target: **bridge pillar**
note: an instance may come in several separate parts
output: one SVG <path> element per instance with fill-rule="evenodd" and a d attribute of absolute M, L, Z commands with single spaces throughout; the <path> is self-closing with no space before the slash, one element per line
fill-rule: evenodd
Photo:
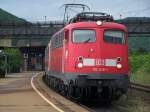
<path fill-rule="evenodd" d="M 28 54 L 24 54 L 24 58 L 23 67 L 23 71 L 27 71 L 27 67 L 28 63 L 27 62 L 28 58 Z"/>

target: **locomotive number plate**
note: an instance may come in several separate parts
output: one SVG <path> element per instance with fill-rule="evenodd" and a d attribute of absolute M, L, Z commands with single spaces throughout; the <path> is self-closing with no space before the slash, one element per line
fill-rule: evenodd
<path fill-rule="evenodd" d="M 83 65 L 86 66 L 95 66 L 95 59 L 83 59 Z"/>
<path fill-rule="evenodd" d="M 102 65 L 104 66 L 105 64 L 105 60 L 103 59 L 95 59 L 95 65 L 99 66 L 99 65 L 103 66 Z"/>
<path fill-rule="evenodd" d="M 105 59 L 105 66 L 116 66 L 117 64 L 117 60 L 115 59 Z"/>
<path fill-rule="evenodd" d="M 117 60 L 115 59 L 96 59 L 84 58 L 83 61 L 83 65 L 86 66 L 108 66 L 115 67 L 117 64 Z"/>

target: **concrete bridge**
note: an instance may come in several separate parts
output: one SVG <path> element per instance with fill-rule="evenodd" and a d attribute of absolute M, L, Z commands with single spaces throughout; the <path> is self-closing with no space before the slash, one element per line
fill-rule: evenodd
<path fill-rule="evenodd" d="M 58 22 L 54 21 L 53 23 L 52 21 L 50 22 L 31 23 L 1 23 L 0 26 L 0 46 L 1 48 L 6 47 L 15 47 L 19 48 L 22 54 L 23 60 L 24 58 L 23 70 L 40 70 L 44 68 L 44 54 L 45 48 L 50 39 L 51 35 L 53 34 L 61 28 L 64 26 L 63 22 Z"/>
<path fill-rule="evenodd" d="M 63 22 L 59 22 L 53 21 L 55 22 L 50 21 L 50 22 L 32 23 L 6 23 L 0 24 L 0 46 L 14 47 L 37 46 L 46 46 L 52 34 L 53 34 L 61 28 L 63 27 Z"/>
<path fill-rule="evenodd" d="M 47 44 L 47 43 L 52 35 L 53 34 L 57 31 L 64 26 L 64 23 L 60 21 L 46 21 L 46 22 L 28 23 L 0 23 L 0 45 L 1 47 L 5 46 L 12 47 L 17 47 L 34 46 L 46 46 Z M 140 36 L 146 36 L 150 37 L 150 22 L 144 21 L 139 21 L 135 22 L 131 21 L 122 21 L 122 25 L 123 23 L 127 28 L 129 32 L 129 37 L 133 37 L 138 35 L 137 34 Z"/>

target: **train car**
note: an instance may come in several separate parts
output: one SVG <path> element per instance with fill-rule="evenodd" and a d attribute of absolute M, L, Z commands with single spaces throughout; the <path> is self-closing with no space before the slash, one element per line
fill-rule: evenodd
<path fill-rule="evenodd" d="M 128 67 L 128 47 L 127 36 L 128 38 L 127 30 L 125 26 L 114 22 L 112 16 L 104 13 L 85 12 L 78 15 L 69 21 L 71 22 L 51 37 L 51 39 L 47 47 L 45 52 L 46 72 L 45 80 L 49 86 L 56 89 L 59 92 L 72 98 L 77 99 L 92 99 L 117 100 L 123 94 L 125 94 L 130 84 L 129 78 Z"/>

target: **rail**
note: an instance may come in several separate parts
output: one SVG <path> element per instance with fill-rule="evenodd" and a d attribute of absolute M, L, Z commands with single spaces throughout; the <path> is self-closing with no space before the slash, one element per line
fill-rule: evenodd
<path fill-rule="evenodd" d="M 131 88 L 135 89 L 139 91 L 149 92 L 150 94 L 150 86 L 144 85 L 139 84 L 131 82 Z"/>

